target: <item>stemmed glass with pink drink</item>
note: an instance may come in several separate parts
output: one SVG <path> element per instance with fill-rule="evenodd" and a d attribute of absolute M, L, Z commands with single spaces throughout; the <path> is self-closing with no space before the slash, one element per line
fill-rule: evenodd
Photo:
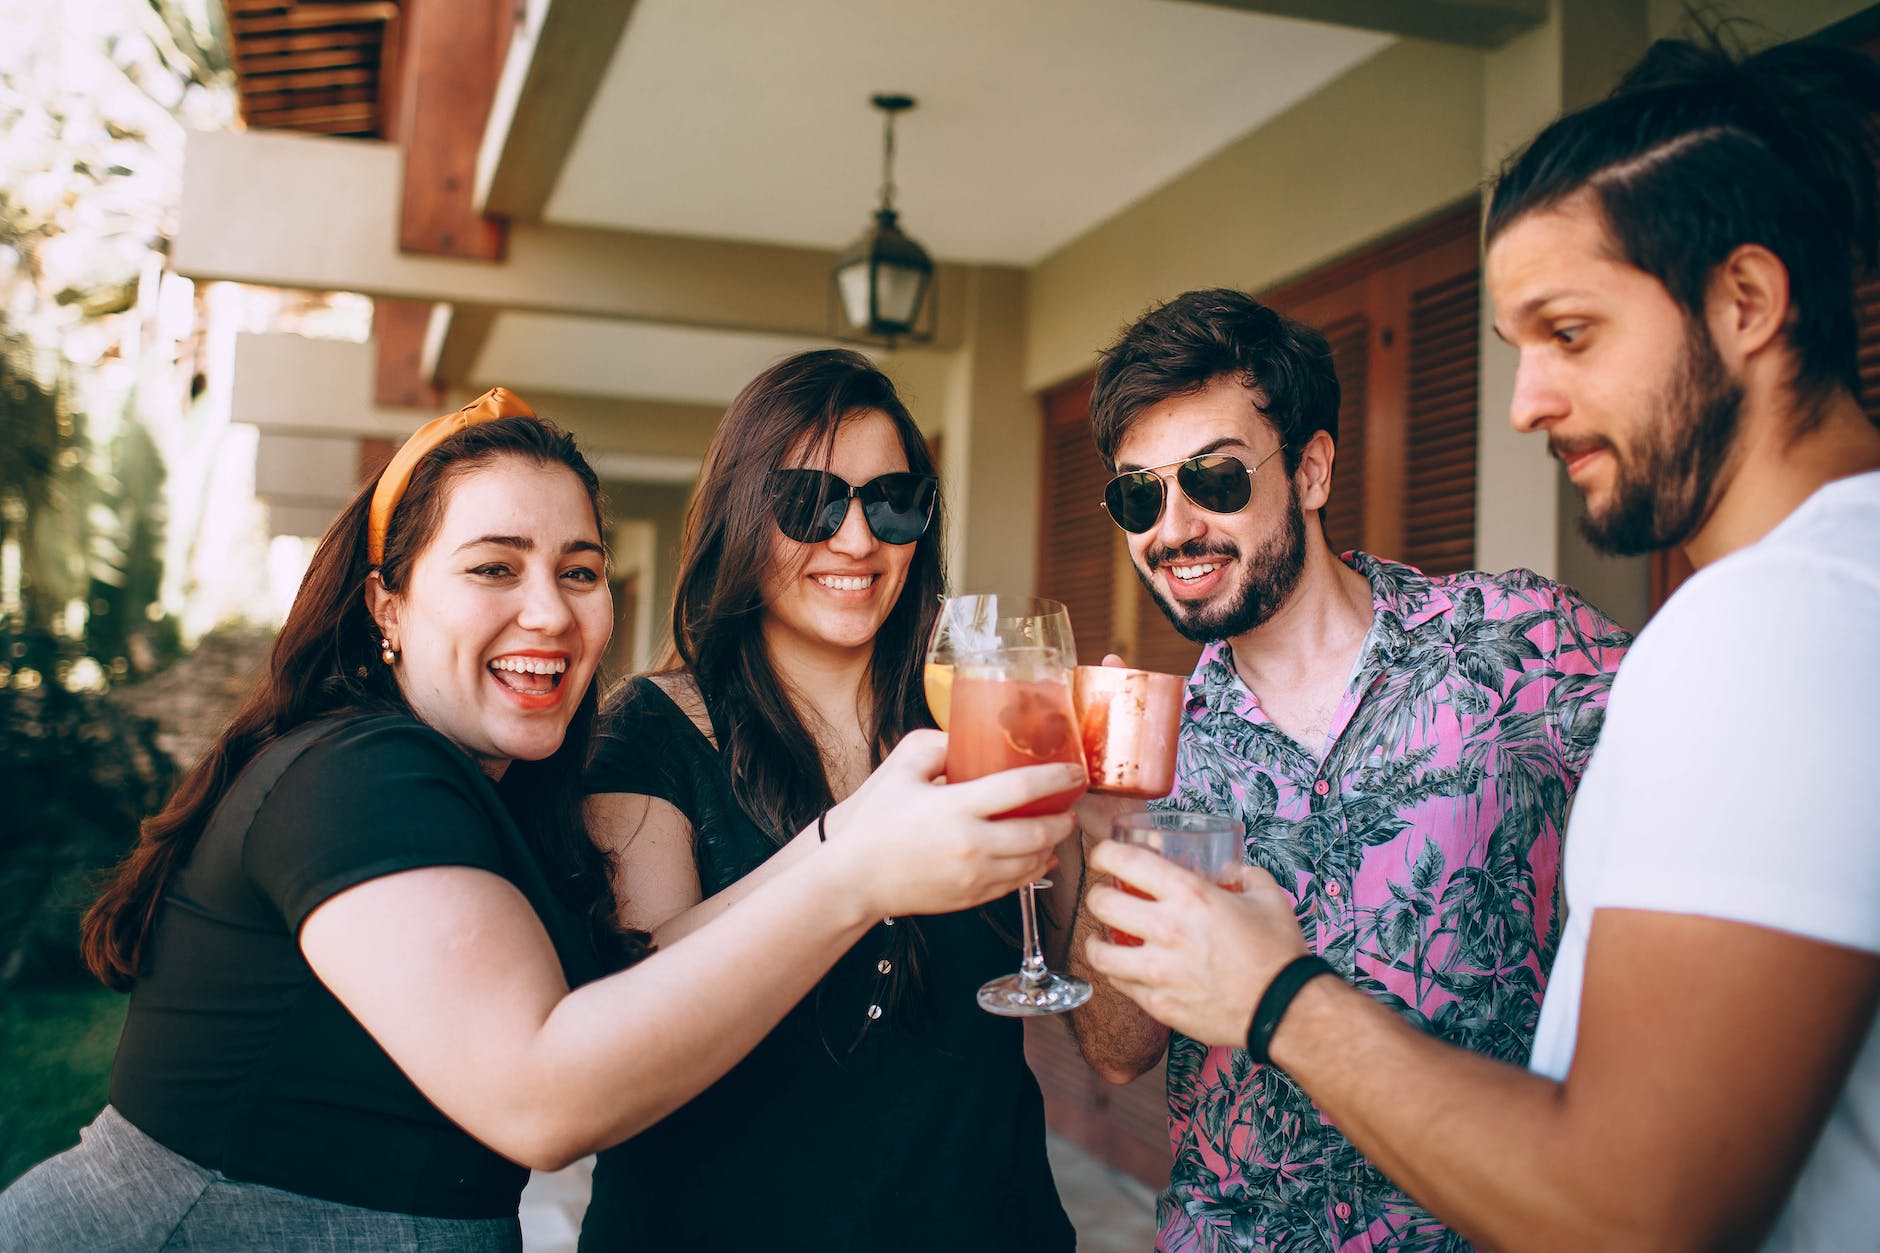
<path fill-rule="evenodd" d="M 1068 613 L 1059 602 L 1029 597 L 963 596 L 945 601 L 927 658 L 926 687 L 930 709 L 949 734 L 947 773 L 948 781 L 961 782 L 1019 766 L 1085 760 L 1071 689 L 1076 660 Z M 1019 889 L 1024 950 L 1020 972 L 984 984 L 977 1002 L 987 1011 L 1012 1017 L 1062 1013 L 1083 1004 L 1092 993 L 1087 981 L 1050 971 L 1042 953 L 1034 883 Z M 1064 812 L 1084 790 L 1079 786 L 1032 803 L 1005 816 L 1029 816 Z"/>

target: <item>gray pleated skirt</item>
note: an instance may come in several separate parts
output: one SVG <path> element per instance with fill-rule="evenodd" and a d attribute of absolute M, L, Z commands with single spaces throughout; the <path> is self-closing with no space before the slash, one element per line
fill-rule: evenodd
<path fill-rule="evenodd" d="M 147 1253 L 158 1250 L 241 1251 L 293 1250 L 311 1253 L 351 1253 L 368 1250 L 421 1250 L 439 1253 L 520 1253 L 521 1237 L 518 1219 L 450 1219 L 415 1216 L 343 1205 L 271 1187 L 229 1179 L 161 1146 L 108 1106 L 81 1134 L 80 1145 L 35 1167 L 0 1194 L 0 1249 L 10 1253 Z"/>

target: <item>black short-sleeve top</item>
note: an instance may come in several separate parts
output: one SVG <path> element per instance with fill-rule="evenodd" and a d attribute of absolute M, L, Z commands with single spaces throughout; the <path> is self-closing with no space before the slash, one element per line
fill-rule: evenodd
<path fill-rule="evenodd" d="M 1017 970 L 1016 908 L 1008 898 L 995 923 L 978 910 L 916 920 L 921 991 L 899 1003 L 885 992 L 893 974 L 881 965 L 906 959 L 908 920 L 877 924 L 737 1068 L 647 1132 L 598 1156 L 581 1250 L 959 1250 L 1057 1253 L 1074 1248 L 1075 1236 L 1060 1204 L 1046 1157 L 1041 1096 L 1024 1057 L 1021 1024 L 980 1011 L 973 995 L 982 982 Z M 587 777 L 590 793 L 636 793 L 668 801 L 689 820 L 703 893 L 713 896 L 761 864 L 776 849 L 737 803 L 723 759 L 685 713 L 651 680 L 637 679 L 608 705 Z"/>
<path fill-rule="evenodd" d="M 599 973 L 580 920 L 557 901 L 541 865 L 492 782 L 470 757 L 437 732 L 408 716 L 387 714 L 319 721 L 291 732 L 256 755 L 232 785 L 163 895 L 143 970 L 135 985 L 111 1080 L 111 1102 L 132 1123 L 175 1152 L 229 1176 L 340 1203 L 411 1214 L 453 1218 L 513 1217 L 528 1171 L 475 1141 L 429 1102 L 314 974 L 298 947 L 298 928 L 319 904 L 351 886 L 400 870 L 447 865 L 484 869 L 515 883 L 541 917 L 572 985 Z"/>

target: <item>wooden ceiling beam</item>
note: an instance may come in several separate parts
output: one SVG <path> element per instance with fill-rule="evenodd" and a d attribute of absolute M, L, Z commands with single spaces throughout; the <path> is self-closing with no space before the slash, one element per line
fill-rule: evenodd
<path fill-rule="evenodd" d="M 238 39 L 237 46 L 242 55 L 252 57 L 288 53 L 327 50 L 345 47 L 371 48 L 377 45 L 381 38 L 381 24 L 373 23 L 355 28 L 286 35 L 269 35 Z"/>
<path fill-rule="evenodd" d="M 366 64 L 376 59 L 368 48 L 339 48 L 322 51 L 311 51 L 262 57 L 246 56 L 241 57 L 241 74 L 245 77 L 327 68 L 336 68 Z"/>
<path fill-rule="evenodd" d="M 370 102 L 339 105 L 301 106 L 252 112 L 248 117 L 250 125 L 261 127 L 288 128 L 306 128 L 316 123 L 341 123 L 371 125 L 376 119 L 376 110 Z"/>
<path fill-rule="evenodd" d="M 284 13 L 255 17 L 238 18 L 231 14 L 231 30 L 238 40 L 246 35 L 334 26 L 348 26 L 389 21 L 398 14 L 398 5 L 390 0 L 354 0 L 346 3 L 301 4 Z"/>
<path fill-rule="evenodd" d="M 251 97 L 247 102 L 248 116 L 252 119 L 291 110 L 340 105 L 364 105 L 376 108 L 376 94 L 369 86 L 296 92 L 270 93 L 264 96 Z"/>
<path fill-rule="evenodd" d="M 505 245 L 503 224 L 480 213 L 473 197 L 479 148 L 505 56 L 514 36 L 516 14 L 486 0 L 425 0 L 413 8 L 405 34 L 398 87 L 400 116 L 397 138 L 405 154 L 399 243 L 404 251 L 487 260 L 502 259 Z"/>
<path fill-rule="evenodd" d="M 251 102 L 261 96 L 303 90 L 372 84 L 377 76 L 373 67 L 363 65 L 328 69 L 292 71 L 246 78 L 243 84 L 244 94 Z"/>

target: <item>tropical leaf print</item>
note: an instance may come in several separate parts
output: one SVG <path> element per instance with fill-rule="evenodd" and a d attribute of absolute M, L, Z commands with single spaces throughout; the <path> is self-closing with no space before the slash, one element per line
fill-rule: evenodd
<path fill-rule="evenodd" d="M 1624 633 L 1569 591 L 1525 571 L 1431 580 L 1412 568 L 1353 553 L 1346 560 L 1372 584 L 1374 618 L 1322 763 L 1271 724 L 1237 674 L 1225 642 L 1207 647 L 1190 681 L 1175 791 L 1163 806 L 1230 814 L 1246 826 L 1246 856 L 1291 892 L 1307 942 L 1356 987 L 1419 1028 L 1492 1056 L 1520 1061 L 1530 1047 L 1544 972 L 1559 934 L 1558 845 L 1568 798 L 1598 734 L 1607 692 L 1627 642 Z M 1237 1050 L 1214 1049 L 1176 1035 L 1169 1049 L 1168 1082 L 1173 1171 L 1158 1208 L 1161 1251 L 1204 1253 L 1291 1248 L 1446 1253 L 1469 1246 L 1402 1194 L 1330 1125 L 1292 1079 Z"/>

